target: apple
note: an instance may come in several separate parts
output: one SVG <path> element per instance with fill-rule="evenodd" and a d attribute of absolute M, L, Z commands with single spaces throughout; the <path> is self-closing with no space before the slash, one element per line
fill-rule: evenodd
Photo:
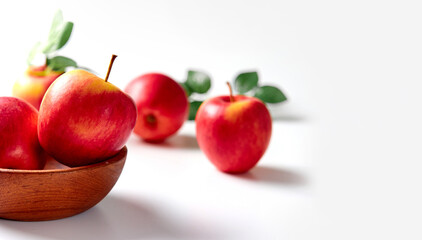
<path fill-rule="evenodd" d="M 53 81 L 62 74 L 65 72 L 61 71 L 54 71 L 50 68 L 45 65 L 40 66 L 29 66 L 24 75 L 14 83 L 12 91 L 12 95 L 25 100 L 35 107 L 38 111 L 43 97 L 46 91 Z"/>
<path fill-rule="evenodd" d="M 230 84 L 229 83 L 230 96 L 219 96 L 206 100 L 199 108 L 195 119 L 196 125 L 196 135 L 199 147 L 204 152 L 207 157 L 220 171 L 228 173 L 242 173 L 246 172 L 255 166 L 264 154 L 269 144 L 272 130 L 272 122 L 270 114 L 264 103 L 258 99 L 253 97 L 239 95 L 235 96 L 232 95 Z"/>
<path fill-rule="evenodd" d="M 115 155 L 124 147 L 136 123 L 136 106 L 131 97 L 112 84 L 107 81 L 113 61 L 118 56 L 113 55 L 105 80 L 87 71 L 78 69 L 66 72 L 54 81 L 46 93 L 40 107 L 38 123 L 38 136 L 42 147 L 53 157 L 61 163 L 71 167 L 86 165 L 102 161 Z"/>
<path fill-rule="evenodd" d="M 149 73 L 140 76 L 132 80 L 125 89 L 128 94 L 133 97 L 137 107 L 138 118 L 133 132 L 147 142 L 161 142 L 170 136 L 176 133 L 187 119 L 189 111 L 189 102 L 185 91 L 178 83 L 166 75 L 158 73 Z"/>
<path fill-rule="evenodd" d="M 32 170 L 43 169 L 46 161 L 47 155 L 41 147 L 38 140 L 37 133 L 37 129 L 38 111 L 26 102 L 20 99 L 13 97 L 0 97 L 0 168 L 21 169 Z"/>

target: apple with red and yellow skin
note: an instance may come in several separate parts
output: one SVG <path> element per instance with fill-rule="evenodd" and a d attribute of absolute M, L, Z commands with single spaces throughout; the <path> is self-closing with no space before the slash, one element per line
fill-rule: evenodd
<path fill-rule="evenodd" d="M 55 79 L 65 72 L 61 71 L 54 71 L 45 65 L 40 66 L 29 66 L 24 75 L 14 83 L 12 91 L 12 95 L 25 100 L 35 107 L 38 111 L 43 97 L 48 88 Z"/>
<path fill-rule="evenodd" d="M 0 97 L 0 168 L 20 169 L 31 170 L 43 169 L 46 161 L 47 155 L 41 147 L 38 140 L 37 131 L 37 127 L 38 111 L 32 106 L 23 100 L 13 97 Z"/>
<path fill-rule="evenodd" d="M 134 129 L 134 133 L 139 136 L 144 140 L 148 142 L 161 142 L 176 133 L 187 119 L 189 111 L 189 104 L 186 93 L 182 87 L 175 81 L 166 75 L 158 73 L 149 73 L 140 76 L 132 80 L 127 86 L 125 90 L 134 100 L 137 106 L 138 116 L 137 122 Z"/>
<path fill-rule="evenodd" d="M 40 108 L 38 123 L 38 135 L 41 145 L 50 155 L 63 164 L 72 167 L 86 165 L 102 161 L 115 155 L 124 147 L 135 125 L 137 114 L 135 104 L 131 97 L 112 84 L 107 81 L 109 71 L 105 80 L 91 73 L 84 70 L 77 69 L 64 73 L 50 86 L 45 95 Z"/>
<path fill-rule="evenodd" d="M 272 130 L 272 122 L 270 114 L 264 103 L 257 98 L 239 95 L 235 96 L 219 96 L 206 100 L 199 108 L 195 119 L 196 125 L 196 136 L 200 148 L 215 167 L 223 172 L 230 173 L 242 173 L 246 172 L 255 166 L 264 154 L 269 144 Z"/>

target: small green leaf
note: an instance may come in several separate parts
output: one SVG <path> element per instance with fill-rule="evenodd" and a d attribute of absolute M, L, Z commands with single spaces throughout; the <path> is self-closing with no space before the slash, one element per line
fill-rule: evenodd
<path fill-rule="evenodd" d="M 77 63 L 73 60 L 69 58 L 62 56 L 56 56 L 52 58 L 47 60 L 47 64 L 52 70 L 57 71 L 65 71 L 67 67 L 77 67 Z"/>
<path fill-rule="evenodd" d="M 73 28 L 73 22 L 66 22 L 61 33 L 57 47 L 57 50 L 62 48 L 68 41 L 71 35 Z"/>
<path fill-rule="evenodd" d="M 31 65 L 31 64 L 34 59 L 36 55 L 42 52 L 41 49 L 41 42 L 37 42 L 33 47 L 30 52 L 27 59 L 27 64 L 30 65 Z"/>
<path fill-rule="evenodd" d="M 185 91 L 188 97 L 192 94 L 192 91 L 186 83 L 187 82 L 181 82 L 179 83 Z"/>
<path fill-rule="evenodd" d="M 287 98 L 281 90 L 273 86 L 262 86 L 258 88 L 257 88 L 254 94 L 254 97 L 261 99 L 263 102 L 270 103 L 279 103 L 284 101 L 288 99 Z"/>
<path fill-rule="evenodd" d="M 64 24 L 65 24 L 63 17 L 63 16 L 61 9 L 57 10 L 53 18 L 49 33 L 49 35 L 47 41 L 43 43 L 43 53 L 47 54 L 55 51 L 58 43 L 58 36 L 62 29 Z"/>
<path fill-rule="evenodd" d="M 50 29 L 50 33 L 55 32 L 59 29 L 64 22 L 64 20 L 62 12 L 60 9 L 58 9 L 55 14 L 53 18 L 53 20 Z"/>
<path fill-rule="evenodd" d="M 258 82 L 258 76 L 257 72 L 246 72 L 238 75 L 235 80 L 234 85 L 235 90 L 240 94 L 243 94 L 253 89 L 257 86 Z"/>
<path fill-rule="evenodd" d="M 65 22 L 63 18 L 63 16 L 61 10 L 58 10 L 54 16 L 47 41 L 43 44 L 43 53 L 48 54 L 60 49 L 67 43 L 69 39 L 73 29 L 73 23 L 71 22 Z"/>
<path fill-rule="evenodd" d="M 194 101 L 190 102 L 190 104 L 189 115 L 188 120 L 195 120 L 196 114 L 200 106 L 203 102 L 204 101 Z"/>
<path fill-rule="evenodd" d="M 43 53 L 47 54 L 51 53 L 60 49 L 66 44 L 70 37 L 73 29 L 73 23 L 71 22 L 66 22 L 58 29 L 54 32 L 50 32 L 49 38 L 48 39 L 46 43 L 44 43 L 43 52 Z"/>
<path fill-rule="evenodd" d="M 211 85 L 211 80 L 209 76 L 203 72 L 193 71 L 189 70 L 191 71 L 188 71 L 188 74 L 186 82 L 187 86 L 193 91 L 191 92 L 201 93 L 205 93 L 210 89 Z"/>

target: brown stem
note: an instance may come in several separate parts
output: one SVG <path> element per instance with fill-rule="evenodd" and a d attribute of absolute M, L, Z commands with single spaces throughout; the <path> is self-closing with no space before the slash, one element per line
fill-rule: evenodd
<path fill-rule="evenodd" d="M 109 77 L 112 66 L 114 61 L 117 56 L 118 55 L 115 55 L 113 54 L 109 65 L 107 73 L 105 78 L 105 82 L 107 82 Z"/>
<path fill-rule="evenodd" d="M 229 89 L 230 97 L 230 102 L 234 102 L 235 101 L 233 96 L 231 84 L 228 82 L 226 82 L 227 85 Z"/>

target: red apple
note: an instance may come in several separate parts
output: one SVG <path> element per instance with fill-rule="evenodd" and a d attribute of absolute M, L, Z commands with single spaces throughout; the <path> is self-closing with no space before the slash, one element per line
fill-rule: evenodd
<path fill-rule="evenodd" d="M 200 106 L 195 119 L 196 125 L 196 136 L 200 149 L 204 152 L 207 157 L 220 171 L 230 173 L 242 173 L 248 171 L 256 165 L 266 151 L 270 141 L 272 129 L 272 122 L 270 114 L 264 103 L 257 98 L 245 96 L 232 96 L 230 92 L 230 96 L 221 96 L 212 98 L 207 100 Z"/>
<path fill-rule="evenodd" d="M 95 75 L 84 70 L 72 70 L 61 75 L 50 87 L 45 95 L 40 108 L 38 124 L 38 136 L 42 147 L 59 162 L 72 167 L 91 164 L 111 157 L 116 154 L 122 149 L 129 137 L 136 123 L 136 106 L 131 97 L 107 81 L 111 66 L 115 56 L 114 54 L 105 80 L 100 78 Z"/>
<path fill-rule="evenodd" d="M 14 96 L 25 100 L 34 106 L 38 110 L 40 106 L 43 97 L 46 91 L 53 81 L 63 73 L 51 70 L 50 68 L 45 65 L 41 66 L 29 66 L 24 75 L 14 83 L 12 93 L 13 97 Z"/>
<path fill-rule="evenodd" d="M 189 112 L 189 103 L 185 91 L 176 81 L 165 75 L 158 73 L 149 73 L 138 77 L 132 80 L 128 85 L 125 90 L 135 101 L 138 111 L 138 118 L 133 132 L 146 141 L 151 142 L 159 142 L 163 141 L 168 137 L 176 133 L 186 120 Z"/>
<path fill-rule="evenodd" d="M 39 143 L 37 135 L 37 127 L 38 111 L 26 102 L 20 99 L 12 97 L 0 97 L 0 168 L 23 169 L 30 170 L 43 169 L 47 156 Z"/>

